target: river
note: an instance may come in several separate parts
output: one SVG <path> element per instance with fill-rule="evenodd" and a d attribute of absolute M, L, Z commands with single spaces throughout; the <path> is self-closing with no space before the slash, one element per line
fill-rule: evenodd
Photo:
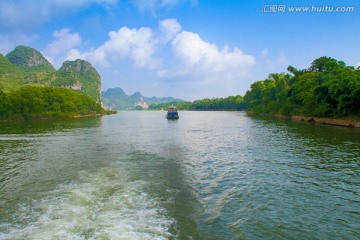
<path fill-rule="evenodd" d="M 0 239 L 227 239 L 359 239 L 360 219 L 360 130 L 290 121 L 249 117 L 243 112 L 179 112 L 180 120 L 168 121 L 162 111 L 124 111 L 114 115 L 103 117 L 6 123 L 0 123 Z"/>

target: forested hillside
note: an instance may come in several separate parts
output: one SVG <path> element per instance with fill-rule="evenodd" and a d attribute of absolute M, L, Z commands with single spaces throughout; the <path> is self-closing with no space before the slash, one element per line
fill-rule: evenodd
<path fill-rule="evenodd" d="M 23 46 L 19 46 L 5 56 L 0 54 L 0 120 L 21 120 L 78 116 L 115 113 L 112 111 L 105 111 L 101 106 L 101 79 L 96 69 L 92 67 L 90 63 L 84 60 L 66 61 L 58 71 L 44 58 L 40 52 L 32 48 Z"/>
<path fill-rule="evenodd" d="M 24 85 L 42 85 L 64 87 L 81 93 L 85 93 L 97 102 L 101 102 L 101 80 L 100 76 L 96 70 L 89 62 L 80 59 L 73 61 L 66 61 L 61 68 L 57 71 L 41 53 L 35 49 L 24 46 L 17 46 L 13 51 L 9 52 L 6 56 L 0 55 L 0 89 L 7 91 L 15 90 Z"/>
<path fill-rule="evenodd" d="M 271 74 L 268 79 L 256 82 L 251 85 L 251 89 L 245 94 L 244 99 L 247 109 L 256 113 L 271 114 L 298 115 L 321 117 L 335 117 L 339 118 L 348 117 L 360 117 L 360 69 L 352 66 L 347 66 L 344 62 L 328 57 L 322 57 L 313 61 L 309 69 L 299 70 L 291 66 L 287 67 L 290 74 Z"/>
<path fill-rule="evenodd" d="M 51 85 L 55 86 L 64 87 L 75 90 L 80 92 L 85 93 L 98 102 L 102 101 L 101 100 L 101 79 L 99 74 L 93 66 L 88 62 L 84 60 L 78 59 L 74 61 L 67 61 L 63 63 L 62 67 L 58 70 L 57 75 L 58 77 L 53 81 Z"/>

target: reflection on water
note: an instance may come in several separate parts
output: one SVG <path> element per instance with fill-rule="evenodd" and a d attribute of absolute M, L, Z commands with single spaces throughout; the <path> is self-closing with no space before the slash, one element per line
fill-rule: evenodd
<path fill-rule="evenodd" d="M 360 130 L 301 123 L 263 118 L 251 118 L 240 112 L 180 112 L 181 118 L 177 121 L 167 121 L 163 112 L 120 112 L 119 114 L 105 117 L 13 123 L 5 123 L 0 132 L 0 239 L 190 239 L 356 239 L 360 221 L 360 143 Z"/>
<path fill-rule="evenodd" d="M 55 132 L 64 131 L 76 128 L 92 128 L 99 127 L 101 123 L 101 117 L 83 117 L 81 118 L 69 118 L 49 120 L 28 121 L 10 122 L 0 122 L 1 127 L 0 130 L 0 134 L 35 134 L 51 132 Z"/>

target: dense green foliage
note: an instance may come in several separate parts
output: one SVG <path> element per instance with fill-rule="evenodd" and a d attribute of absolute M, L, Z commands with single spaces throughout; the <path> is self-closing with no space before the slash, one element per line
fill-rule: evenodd
<path fill-rule="evenodd" d="M 173 102 L 156 103 L 152 104 L 147 108 L 150 110 L 165 110 L 170 106 L 174 105 L 175 106 L 180 110 L 190 110 L 190 105 L 191 107 L 192 102 L 181 102 L 171 101 Z"/>
<path fill-rule="evenodd" d="M 226 98 L 214 98 L 210 99 L 206 98 L 201 100 L 197 100 L 192 103 L 190 107 L 190 110 L 224 110 L 228 111 L 239 110 L 244 110 L 244 108 L 243 97 L 239 95 L 235 96 L 230 96 Z"/>
<path fill-rule="evenodd" d="M 107 112 L 102 108 L 100 104 L 95 101 L 85 94 L 78 93 L 64 88 L 45 86 L 40 87 L 32 86 L 24 86 L 14 91 L 8 92 L 0 91 L 0 120 L 23 120 L 47 118 L 58 117 L 66 117 L 86 115 L 104 114 L 113 112 Z"/>
<path fill-rule="evenodd" d="M 348 66 L 343 62 L 327 57 L 323 57 L 314 60 L 310 67 L 304 70 L 298 70 L 290 65 L 287 70 L 292 74 L 271 74 L 268 79 L 256 82 L 251 85 L 251 89 L 246 94 L 244 98 L 247 109 L 256 113 L 268 114 L 300 115 L 322 117 L 360 117 L 360 69 Z"/>
<path fill-rule="evenodd" d="M 189 110 L 212 111 L 217 111 L 221 110 L 230 111 L 239 110 L 243 110 L 245 109 L 245 105 L 243 101 L 243 98 L 239 95 L 235 96 L 230 96 L 226 98 L 215 98 L 211 99 L 205 98 L 206 99 L 197 100 L 193 102 L 178 102 L 172 103 L 154 104 L 150 105 L 148 109 L 153 110 L 165 109 L 172 104 L 176 105 L 180 110 Z"/>

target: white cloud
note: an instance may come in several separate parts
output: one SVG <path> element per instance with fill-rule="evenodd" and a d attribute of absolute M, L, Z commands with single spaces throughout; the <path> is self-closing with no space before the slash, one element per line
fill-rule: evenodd
<path fill-rule="evenodd" d="M 80 50 L 76 49 L 70 49 L 67 53 L 65 58 L 63 59 L 66 60 L 73 60 L 80 59 L 84 58 L 84 57 Z"/>
<path fill-rule="evenodd" d="M 53 41 L 49 44 L 47 46 L 44 52 L 44 54 L 49 61 L 57 68 L 61 65 L 64 60 L 68 60 L 78 50 L 74 49 L 76 47 L 80 45 L 82 41 L 80 35 L 77 33 L 71 33 L 69 28 L 64 28 L 62 29 L 54 32 L 53 35 Z M 81 56 L 80 54 L 79 57 Z"/>
<path fill-rule="evenodd" d="M 160 63 L 160 60 L 154 57 L 157 49 L 160 45 L 163 45 L 172 40 L 181 29 L 180 25 L 176 19 L 167 19 L 159 22 L 159 29 L 156 31 L 150 28 L 144 27 L 137 29 L 132 29 L 125 27 L 120 28 L 118 31 L 112 31 L 108 33 L 109 39 L 99 47 L 90 49 L 88 51 L 82 52 L 76 49 L 69 49 L 76 45 L 71 43 L 78 43 L 79 36 L 69 33 L 68 29 L 63 29 L 54 34 L 55 38 L 59 37 L 59 41 L 53 41 L 57 43 L 52 45 L 58 46 L 68 44 L 68 45 L 59 49 L 66 49 L 72 50 L 67 53 L 67 59 L 70 60 L 77 58 L 83 58 L 103 67 L 109 67 L 117 62 L 124 60 L 129 59 L 133 62 L 134 66 L 143 68 L 154 69 L 158 67 Z"/>
<path fill-rule="evenodd" d="M 153 36 L 153 32 L 151 28 L 130 29 L 126 27 L 122 27 L 117 31 L 111 31 L 109 34 L 109 39 L 102 45 L 97 48 L 92 49 L 79 55 L 79 52 L 73 51 L 77 56 L 81 56 L 93 62 L 102 66 L 108 66 L 117 62 L 121 60 L 131 59 L 136 67 L 146 67 L 150 69 L 155 68 L 158 62 L 153 56 L 155 50 L 156 42 Z"/>
<path fill-rule="evenodd" d="M 181 31 L 181 27 L 179 23 L 178 23 L 176 19 L 167 19 L 159 22 L 159 29 L 162 35 L 162 41 L 165 43 L 171 40 Z"/>
<path fill-rule="evenodd" d="M 231 48 L 227 46 L 220 48 L 215 43 L 210 43 L 202 39 L 197 33 L 182 31 L 175 36 L 171 43 L 172 51 L 173 55 L 171 60 L 167 61 L 167 64 L 157 71 L 157 76 L 171 86 L 171 91 L 180 96 L 186 95 L 192 99 L 196 99 L 213 96 L 225 96 L 238 94 L 243 84 L 244 79 L 248 78 L 250 68 L 255 64 L 255 58 L 251 55 L 245 54 L 237 47 Z"/>
<path fill-rule="evenodd" d="M 53 35 L 54 40 L 49 44 L 45 50 L 45 55 L 56 65 L 60 64 L 65 60 L 74 60 L 80 58 L 85 59 L 99 66 L 106 67 L 110 67 L 122 60 L 130 59 L 136 67 L 145 67 L 151 69 L 155 67 L 158 63 L 158 60 L 154 59 L 153 56 L 157 42 L 153 36 L 153 32 L 151 28 L 130 29 L 126 27 L 122 27 L 117 31 L 112 31 L 108 33 L 109 39 L 97 48 L 92 48 L 82 52 L 78 49 L 76 47 L 80 45 L 82 41 L 80 35 L 77 33 L 71 33 L 69 29 L 65 28 L 54 32 Z"/>
<path fill-rule="evenodd" d="M 255 59 L 252 55 L 246 54 L 239 48 L 225 46 L 221 48 L 215 44 L 203 40 L 197 33 L 184 31 L 176 19 L 166 19 L 159 22 L 159 26 L 155 29 L 146 27 L 134 28 L 123 27 L 116 31 L 109 32 L 107 40 L 99 46 L 83 51 L 76 47 L 82 42 L 80 36 L 76 33 L 71 33 L 69 29 L 62 29 L 53 33 L 54 40 L 46 47 L 49 58 L 53 57 L 57 63 L 66 60 L 73 60 L 79 58 L 86 59 L 96 66 L 100 73 L 104 72 L 109 79 L 103 79 L 106 87 L 106 82 L 118 79 L 119 83 L 110 85 L 121 86 L 135 84 L 143 86 L 150 86 L 153 82 L 164 84 L 163 89 L 171 89 L 172 93 L 178 85 L 186 92 L 195 94 L 196 90 L 201 92 L 200 96 L 211 94 L 215 96 L 222 96 L 236 94 L 244 78 L 248 77 L 249 70 L 255 63 Z M 135 72 L 131 66 L 139 68 Z"/>
<path fill-rule="evenodd" d="M 240 76 L 244 74 L 248 68 L 255 63 L 255 59 L 253 56 L 245 54 L 238 48 L 231 49 L 225 45 L 221 50 L 214 44 L 212 44 L 201 39 L 199 35 L 195 33 L 184 31 L 177 35 L 177 37 L 172 41 L 173 51 L 182 64 L 184 68 L 187 68 L 190 72 L 199 71 L 212 74 L 214 73 L 218 73 L 235 76 Z"/>
<path fill-rule="evenodd" d="M 46 51 L 47 53 L 52 55 L 55 56 L 61 55 L 73 48 L 80 45 L 82 41 L 80 35 L 77 33 L 70 33 L 70 29 L 66 28 L 54 32 L 53 35 L 54 39 L 52 43 L 51 43 L 47 46 Z"/>
<path fill-rule="evenodd" d="M 152 32 L 153 31 L 149 28 L 131 29 L 124 27 L 115 32 L 110 32 L 109 35 L 110 39 L 106 43 L 100 47 L 97 51 L 103 52 L 107 55 L 110 55 L 112 59 L 123 58 L 130 58 L 134 62 L 135 66 L 140 67 L 146 67 L 153 68 L 155 64 L 155 61 L 152 57 L 154 50 L 155 43 L 153 39 Z"/>

